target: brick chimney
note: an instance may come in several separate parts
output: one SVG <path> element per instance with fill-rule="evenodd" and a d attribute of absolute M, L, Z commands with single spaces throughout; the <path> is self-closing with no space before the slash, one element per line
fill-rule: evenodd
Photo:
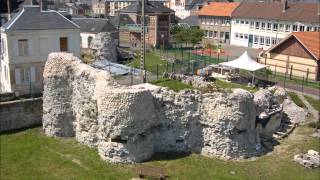
<path fill-rule="evenodd" d="M 283 13 L 286 12 L 286 11 L 288 7 L 288 1 L 286 0 L 281 0 L 282 6 L 282 11 Z"/>

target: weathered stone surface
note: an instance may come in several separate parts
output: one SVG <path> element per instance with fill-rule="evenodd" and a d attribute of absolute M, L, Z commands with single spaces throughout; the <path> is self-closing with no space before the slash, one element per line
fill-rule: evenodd
<path fill-rule="evenodd" d="M 289 98 L 285 99 L 284 98 L 283 105 L 283 111 L 291 122 L 296 123 L 302 123 L 306 121 L 308 114 L 308 112 L 302 108 L 298 106 Z"/>
<path fill-rule="evenodd" d="M 102 61 L 106 60 L 107 61 L 116 62 L 117 60 L 117 50 L 115 41 L 111 35 L 109 34 L 111 33 L 102 32 L 100 33 L 98 33 L 92 41 L 90 45 L 90 48 L 93 49 L 96 57 L 97 62 L 98 61 Z"/>
<path fill-rule="evenodd" d="M 258 91 L 254 94 L 254 101 L 256 108 L 257 113 L 257 117 L 256 128 L 258 132 L 266 137 L 272 137 L 272 135 L 280 129 L 281 122 L 282 116 L 282 105 L 278 103 L 276 97 L 272 95 L 271 91 L 267 89 L 263 89 Z"/>
<path fill-rule="evenodd" d="M 140 162 L 148 159 L 156 152 L 192 152 L 199 153 L 209 156 L 216 156 L 228 159 L 233 158 L 249 157 L 261 153 L 259 136 L 260 130 L 255 127 L 257 114 L 256 105 L 253 94 L 241 89 L 236 89 L 231 93 L 216 92 L 203 94 L 198 91 L 188 90 L 177 92 L 148 84 L 128 87 L 121 86 L 114 82 L 108 72 L 96 69 L 82 63 L 77 58 L 65 53 L 51 53 L 44 71 L 43 127 L 46 134 L 50 136 L 74 136 L 79 142 L 98 149 L 100 156 L 105 160 L 112 162 L 120 162 L 125 163 Z M 264 112 L 272 113 L 273 104 L 261 100 L 264 104 Z"/>
<path fill-rule="evenodd" d="M 36 126 L 40 126 L 42 122 L 42 98 L 28 98 L 30 99 L 25 99 L 9 101 L 5 102 L 0 102 L 0 133 L 4 132 L 9 131 L 25 128 Z"/>
<path fill-rule="evenodd" d="M 299 154 L 294 156 L 294 161 L 307 168 L 319 168 L 320 166 L 320 157 L 319 152 L 312 150 L 307 150 L 309 151 L 305 154 Z"/>

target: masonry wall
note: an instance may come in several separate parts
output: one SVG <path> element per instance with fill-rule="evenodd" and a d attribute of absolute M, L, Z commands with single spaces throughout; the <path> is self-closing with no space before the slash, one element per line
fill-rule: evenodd
<path fill-rule="evenodd" d="M 268 65 L 268 68 L 272 71 L 276 71 L 277 73 L 281 73 L 286 74 L 284 73 L 290 74 L 291 65 L 292 67 L 292 75 L 295 76 L 302 78 L 307 76 L 307 72 L 309 73 L 308 78 L 308 79 L 315 80 L 320 80 L 317 77 L 319 66 L 313 59 L 303 58 L 299 57 L 280 54 L 276 54 L 270 53 L 272 54 L 268 54 L 266 59 L 264 58 L 260 58 L 259 62 Z"/>
<path fill-rule="evenodd" d="M 42 113 L 43 115 L 42 108 L 42 98 L 30 98 L 32 99 L 27 99 L 19 100 L 4 102 L 0 102 L 0 133 L 7 131 L 13 130 L 30 127 L 40 125 L 42 124 Z"/>

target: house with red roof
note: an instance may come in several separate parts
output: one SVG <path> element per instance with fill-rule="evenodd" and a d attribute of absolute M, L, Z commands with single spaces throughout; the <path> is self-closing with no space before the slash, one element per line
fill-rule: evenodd
<path fill-rule="evenodd" d="M 269 49 L 261 55 L 260 62 L 268 65 L 270 70 L 275 71 L 279 73 L 290 75 L 311 80 L 320 81 L 320 32 L 293 32 L 276 45 Z"/>
<path fill-rule="evenodd" d="M 200 21 L 200 29 L 204 30 L 205 34 L 203 41 L 204 44 L 208 43 L 213 44 L 227 43 L 228 44 L 230 43 L 231 21 L 231 15 L 232 13 L 236 8 L 239 4 L 240 3 L 218 2 L 212 2 L 205 6 L 201 9 L 200 10 L 198 14 Z"/>

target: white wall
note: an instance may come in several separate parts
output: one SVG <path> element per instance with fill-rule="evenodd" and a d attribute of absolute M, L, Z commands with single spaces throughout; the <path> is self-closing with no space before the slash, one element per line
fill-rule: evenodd
<path fill-rule="evenodd" d="M 9 65 L 8 56 L 8 52 L 7 37 L 5 34 L 1 34 L 1 44 L 0 69 L 0 92 L 11 92 L 10 75 Z"/>
<path fill-rule="evenodd" d="M 44 65 L 47 59 L 49 53 L 54 52 L 60 52 L 60 37 L 68 37 L 68 52 L 72 53 L 76 56 L 80 56 L 80 29 L 62 29 L 54 30 L 37 30 L 31 31 L 9 32 L 4 33 L 2 30 L 1 37 L 6 38 L 7 51 L 7 55 L 5 55 L 3 61 L 7 62 L 10 70 L 10 78 L 13 78 L 15 83 L 13 85 L 9 80 L 10 86 L 9 86 L 1 87 L 3 89 L 8 89 L 11 87 L 11 91 L 22 91 L 30 85 L 19 83 L 20 79 L 16 79 L 15 75 L 18 75 L 23 68 L 30 70 L 30 78 L 35 85 L 36 85 L 38 89 L 42 89 L 42 74 Z M 19 56 L 18 44 L 19 39 L 28 39 L 28 55 Z"/>
<path fill-rule="evenodd" d="M 81 39 L 81 48 L 86 48 L 84 49 L 89 48 L 88 39 L 90 36 L 94 39 L 96 35 L 96 34 L 91 33 L 87 33 L 83 32 L 84 33 L 80 33 Z"/>
<path fill-rule="evenodd" d="M 231 44 L 241 46 L 248 47 L 249 35 L 255 36 L 259 38 L 259 40 L 258 44 L 254 44 L 254 37 L 252 47 L 254 48 L 258 48 L 269 49 L 272 45 L 272 39 L 278 40 L 274 42 L 278 42 L 293 32 L 293 25 L 297 25 L 298 27 L 303 26 L 304 26 L 304 31 L 307 31 L 307 27 L 311 27 L 312 30 L 314 30 L 314 27 L 319 27 L 319 24 L 305 24 L 297 22 L 293 22 L 277 21 L 272 20 L 252 19 L 246 19 L 234 18 L 232 19 L 231 32 Z M 256 27 L 250 28 L 250 22 L 254 22 L 254 26 L 258 21 L 259 23 L 259 29 L 254 28 Z M 248 39 L 240 38 L 236 38 L 236 32 L 239 36 L 241 34 L 246 35 L 244 34 L 248 35 Z M 278 30 L 274 31 L 273 28 L 273 24 L 278 24 Z M 260 37 L 264 37 L 264 43 L 263 46 L 260 42 Z M 267 23 L 271 23 L 271 29 L 267 31 Z M 291 26 L 290 27 L 289 31 L 285 31 L 285 26 L 287 25 Z M 261 29 L 261 23 L 264 22 L 265 24 L 265 29 Z M 270 40 L 270 45 L 266 45 L 266 39 L 269 38 Z M 280 30 L 280 24 L 283 24 L 283 30 Z M 244 24 L 240 23 L 244 21 Z M 249 24 L 246 24 L 247 21 Z M 238 21 L 239 23 L 236 22 Z"/>

